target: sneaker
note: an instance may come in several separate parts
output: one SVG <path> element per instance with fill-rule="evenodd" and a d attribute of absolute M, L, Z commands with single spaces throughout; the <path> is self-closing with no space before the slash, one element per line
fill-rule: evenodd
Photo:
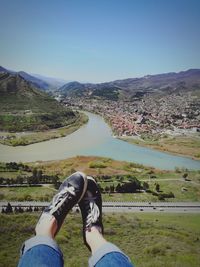
<path fill-rule="evenodd" d="M 103 235 L 102 213 L 102 202 L 101 193 L 99 188 L 96 182 L 92 177 L 88 176 L 87 175 L 88 183 L 88 184 L 86 192 L 84 196 L 80 202 L 79 201 L 79 206 L 81 211 L 83 223 L 83 239 L 86 246 L 90 249 L 89 245 L 87 244 L 86 239 L 85 232 L 87 231 L 91 231 L 91 227 L 96 226 Z"/>
<path fill-rule="evenodd" d="M 57 233 L 61 226 L 66 216 L 73 207 L 76 204 L 81 200 L 85 193 L 87 188 L 87 178 L 85 174 L 80 172 L 76 172 L 64 180 L 62 184 L 60 186 L 57 194 L 54 196 L 52 201 L 49 206 L 44 209 L 43 214 L 47 214 L 52 215 L 56 218 L 57 224 L 57 229 L 56 233 Z"/>

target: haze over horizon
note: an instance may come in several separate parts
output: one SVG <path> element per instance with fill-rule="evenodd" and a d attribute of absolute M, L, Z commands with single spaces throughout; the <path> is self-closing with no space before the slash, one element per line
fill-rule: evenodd
<path fill-rule="evenodd" d="M 123 1 L 119 0 L 115 1 L 68 0 L 50 1 L 0 0 L 1 5 L 0 14 L 1 27 L 0 32 L 1 39 L 0 52 L 1 65 L 6 68 L 18 71 L 22 70 L 31 73 L 35 73 L 51 77 L 57 77 L 66 80 L 73 80 L 89 82 L 101 82 L 134 77 L 139 77 L 150 74 L 156 74 L 170 72 L 177 72 L 193 68 L 200 68 L 200 55 L 199 51 L 200 43 L 200 18 L 199 14 L 200 6 L 200 0 L 173 0 L 165 1 L 129 0 Z"/>

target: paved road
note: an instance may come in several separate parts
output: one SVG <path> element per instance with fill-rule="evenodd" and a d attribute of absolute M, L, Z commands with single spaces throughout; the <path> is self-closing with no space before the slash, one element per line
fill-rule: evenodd
<path fill-rule="evenodd" d="M 103 205 L 103 212 L 153 212 L 172 213 L 200 213 L 200 202 L 104 202 Z M 30 202 L 10 202 L 13 207 L 17 206 L 26 207 L 32 206 L 43 207 L 47 206 L 50 203 L 46 202 L 38 202 L 32 201 Z M 0 202 L 0 210 L 7 205 L 7 202 Z M 75 207 L 76 211 L 77 207 Z"/>

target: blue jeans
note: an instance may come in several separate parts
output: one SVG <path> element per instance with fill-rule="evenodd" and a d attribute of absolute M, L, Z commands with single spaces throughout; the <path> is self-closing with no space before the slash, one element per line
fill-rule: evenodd
<path fill-rule="evenodd" d="M 35 236 L 25 242 L 22 248 L 21 253 L 21 257 L 19 262 L 18 267 L 64 267 L 63 255 L 61 251 L 58 246 L 54 240 L 48 237 L 39 236 Z M 108 242 L 104 245 L 91 256 L 89 260 L 89 267 L 133 267 L 128 257 L 117 247 Z"/>

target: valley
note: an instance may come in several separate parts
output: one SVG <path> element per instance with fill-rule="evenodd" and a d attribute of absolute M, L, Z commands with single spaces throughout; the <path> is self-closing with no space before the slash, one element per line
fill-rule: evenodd
<path fill-rule="evenodd" d="M 136 79 L 130 79 L 101 84 L 88 84 L 70 83 L 60 88 L 57 94 L 59 94 L 59 101 L 63 103 L 68 107 L 86 110 L 101 115 L 112 128 L 113 135 L 127 142 L 149 147 L 163 151 L 191 157 L 196 159 L 200 158 L 200 70 L 189 70 L 184 72 L 149 76 Z"/>

